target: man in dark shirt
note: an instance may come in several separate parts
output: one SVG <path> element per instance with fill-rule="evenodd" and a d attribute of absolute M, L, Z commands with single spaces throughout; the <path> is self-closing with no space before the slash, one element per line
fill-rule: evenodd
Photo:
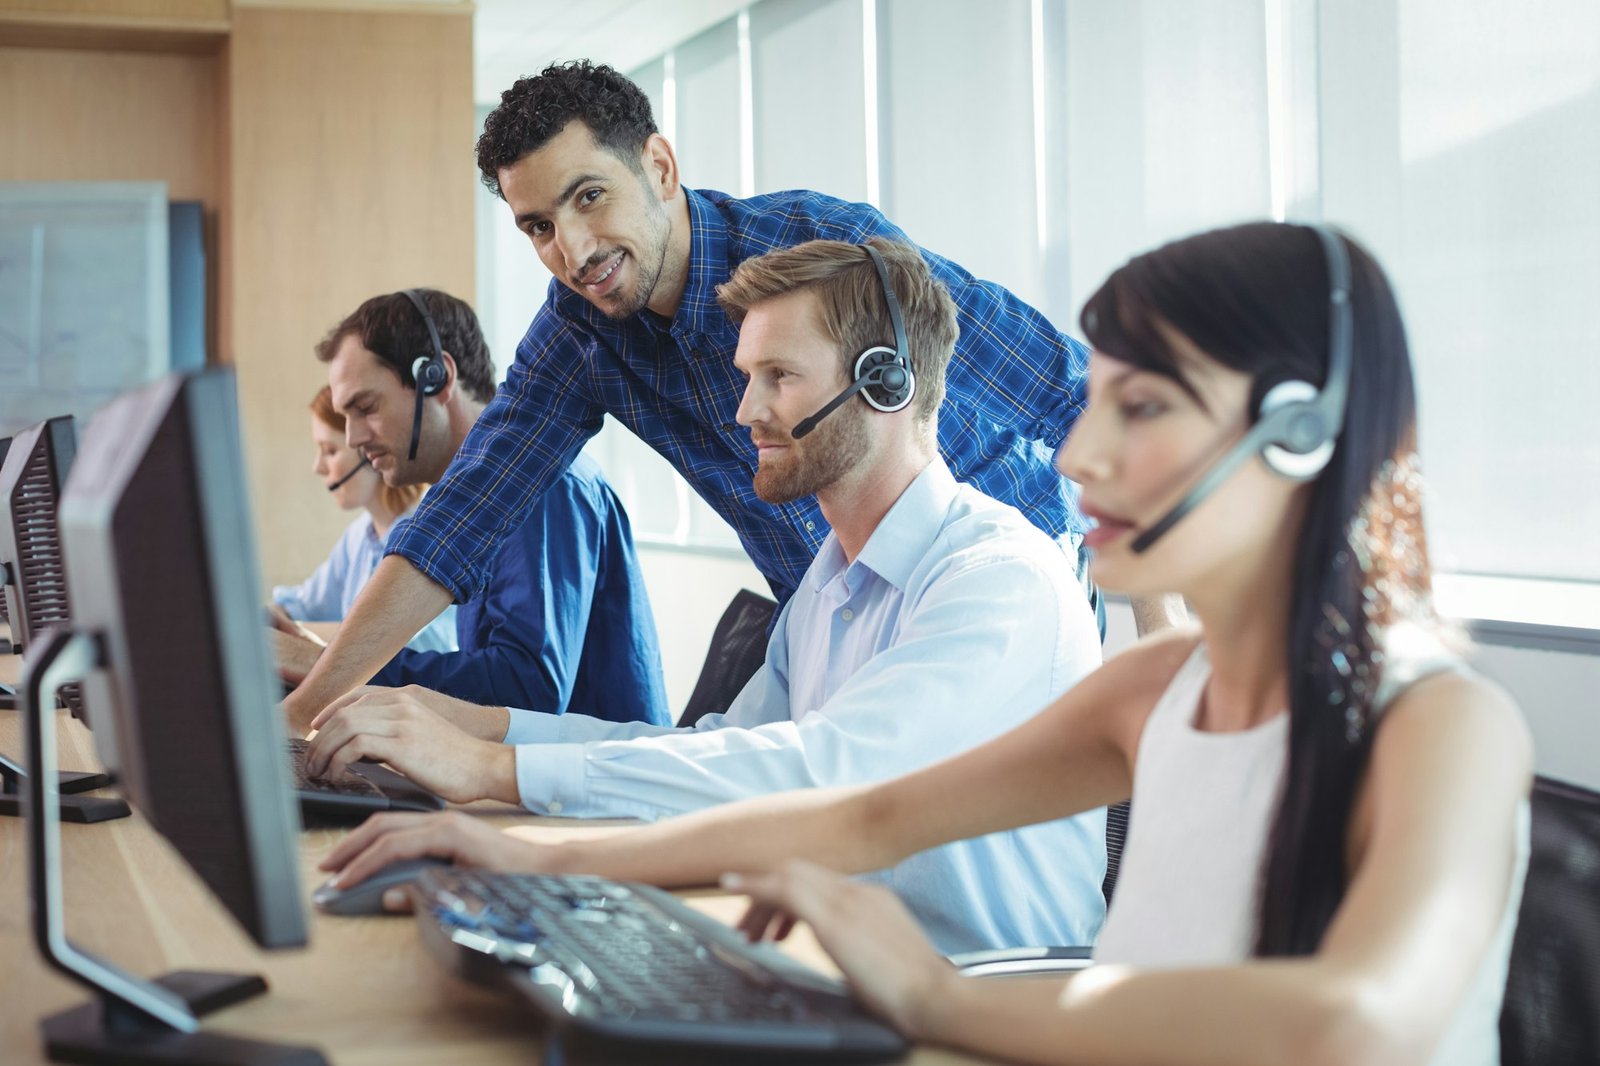
<path fill-rule="evenodd" d="M 416 685 L 468 701 L 558 714 L 574 712 L 618 722 L 669 723 L 654 622 L 637 562 L 627 516 L 596 463 L 578 455 L 496 547 L 482 591 L 464 601 L 457 613 L 458 652 L 399 651 L 370 677 L 377 686 Z M 347 440 L 391 484 L 427 483 L 440 479 L 495 391 L 493 367 L 476 318 L 464 301 L 427 289 L 373 297 L 340 323 L 316 349 L 327 365 L 334 406 L 345 416 Z M 310 669 L 321 649 L 280 634 L 280 655 L 290 680 Z M 290 719 L 303 728 L 308 717 Z"/>

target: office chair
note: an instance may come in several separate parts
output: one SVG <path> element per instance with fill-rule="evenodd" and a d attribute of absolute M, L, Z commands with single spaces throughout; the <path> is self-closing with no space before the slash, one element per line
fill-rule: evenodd
<path fill-rule="evenodd" d="M 985 977 L 1004 977 L 1070 973 L 1085 969 L 1092 963 L 1092 945 L 1075 945 L 984 950 L 952 954 L 948 960 L 966 976 Z M 1102 890 L 1108 909 L 1114 892 L 1131 812 L 1130 801 L 1124 801 L 1107 808 L 1106 834 L 1107 864 Z"/>
<path fill-rule="evenodd" d="M 725 712 L 742 689 L 764 662 L 769 626 L 777 605 L 774 600 L 742 588 L 735 596 L 715 627 L 707 656 L 687 705 L 677 724 L 681 727 L 693 726 L 704 715 Z"/>
<path fill-rule="evenodd" d="M 1120 857 L 1126 840 L 1131 808 L 1129 800 L 1108 807 L 1106 833 L 1107 866 L 1102 885 L 1102 890 L 1107 906 L 1111 903 L 1120 867 Z"/>
<path fill-rule="evenodd" d="M 1503 1066 L 1589 1066 L 1600 1061 L 1600 793 L 1541 777 L 1535 780 L 1531 801 L 1531 847 L 1528 871 L 1513 943 L 1500 1025 Z"/>

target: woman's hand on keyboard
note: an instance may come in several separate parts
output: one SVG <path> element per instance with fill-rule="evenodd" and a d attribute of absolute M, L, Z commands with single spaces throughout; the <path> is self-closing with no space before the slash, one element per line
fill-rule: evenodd
<path fill-rule="evenodd" d="M 809 924 L 822 947 L 833 958 L 864 1005 L 912 1038 L 922 1030 L 921 1019 L 940 986 L 956 977 L 956 971 L 934 950 L 903 903 L 887 888 L 858 882 L 806 861 L 792 860 L 772 873 L 724 876 L 722 884 L 727 890 L 748 893 L 753 901 L 738 926 L 749 939 L 782 939 L 798 920 Z"/>

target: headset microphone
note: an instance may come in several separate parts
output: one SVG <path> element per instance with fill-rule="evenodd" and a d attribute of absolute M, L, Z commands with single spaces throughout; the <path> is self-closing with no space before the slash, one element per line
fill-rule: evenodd
<path fill-rule="evenodd" d="M 909 360 L 907 343 L 899 303 L 890 281 L 888 269 L 878 250 L 870 245 L 862 245 L 863 249 L 873 261 L 881 283 L 894 334 L 894 347 L 873 346 L 860 353 L 853 368 L 853 382 L 817 412 L 799 422 L 790 433 L 791 439 L 798 440 L 812 432 L 821 421 L 859 392 L 874 409 L 887 413 L 900 411 L 909 405 L 915 393 L 915 375 Z"/>
<path fill-rule="evenodd" d="M 799 440 L 813 431 L 820 422 L 858 392 L 876 382 L 870 378 L 864 377 L 857 380 L 817 412 L 803 420 L 795 426 L 790 435 L 792 439 Z"/>
<path fill-rule="evenodd" d="M 358 464 L 328 487 L 328 491 L 334 492 L 352 479 L 364 468 L 370 466 L 370 461 L 363 453 Z"/>
<path fill-rule="evenodd" d="M 1343 421 L 1350 376 L 1352 317 L 1350 302 L 1350 262 L 1341 238 L 1324 226 L 1310 226 L 1323 246 L 1329 276 L 1330 354 L 1327 380 L 1321 389 L 1301 379 L 1282 382 L 1270 389 L 1260 402 L 1256 422 L 1243 438 L 1218 460 L 1180 502 L 1130 543 L 1134 553 L 1143 553 L 1205 499 L 1247 460 L 1259 454 L 1270 470 L 1290 480 L 1307 481 L 1319 474 L 1331 458 Z"/>

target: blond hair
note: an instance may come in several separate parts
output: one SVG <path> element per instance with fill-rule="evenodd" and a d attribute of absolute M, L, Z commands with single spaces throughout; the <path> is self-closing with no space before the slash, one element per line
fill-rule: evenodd
<path fill-rule="evenodd" d="M 894 347 L 894 332 L 878 270 L 862 245 L 830 240 L 814 240 L 745 260 L 717 290 L 718 302 L 736 325 L 759 303 L 803 289 L 816 294 L 821 327 L 838 348 L 846 379 L 851 379 L 858 354 L 873 346 Z M 903 316 L 910 364 L 917 380 L 915 411 L 918 422 L 930 422 L 943 399 L 945 372 L 959 332 L 955 305 L 944 283 L 933 277 L 919 250 L 911 244 L 875 237 L 868 242 L 883 258 Z"/>

